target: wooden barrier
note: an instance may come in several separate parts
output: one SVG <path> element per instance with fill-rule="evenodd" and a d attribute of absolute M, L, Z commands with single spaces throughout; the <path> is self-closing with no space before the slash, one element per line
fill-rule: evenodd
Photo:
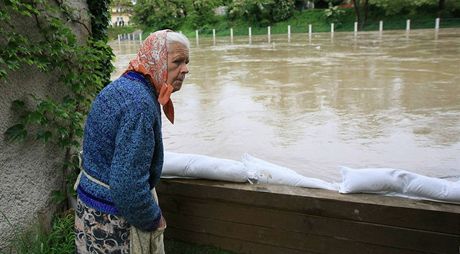
<path fill-rule="evenodd" d="M 165 237 L 201 244 L 210 245 L 238 253 L 281 253 L 285 254 L 314 253 L 358 254 L 365 253 L 379 254 L 398 253 L 433 253 L 460 254 L 460 205 L 456 205 L 366 194 L 351 194 L 343 195 L 330 191 L 285 186 L 240 184 L 201 180 L 163 180 L 157 188 L 163 213 L 168 223 Z"/>

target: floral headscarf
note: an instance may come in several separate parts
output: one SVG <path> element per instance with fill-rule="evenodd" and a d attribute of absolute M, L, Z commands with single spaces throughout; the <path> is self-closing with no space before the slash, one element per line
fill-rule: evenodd
<path fill-rule="evenodd" d="M 168 59 L 167 42 L 166 38 L 168 34 L 166 33 L 172 30 L 162 30 L 151 34 L 146 38 L 134 59 L 130 61 L 129 65 L 126 71 L 136 71 L 146 76 L 154 87 L 158 95 L 158 101 L 163 106 L 163 110 L 166 116 L 171 123 L 174 123 L 174 109 L 173 104 L 170 98 L 173 88 L 170 84 L 166 84 L 168 75 L 167 66 Z"/>

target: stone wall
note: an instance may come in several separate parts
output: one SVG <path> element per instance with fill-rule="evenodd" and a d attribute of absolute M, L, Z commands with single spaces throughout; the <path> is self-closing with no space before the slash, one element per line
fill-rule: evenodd
<path fill-rule="evenodd" d="M 56 208 L 51 199 L 51 191 L 59 190 L 63 180 L 62 173 L 62 164 L 65 152 L 59 148 L 37 142 L 32 139 L 25 142 L 9 143 L 5 141 L 4 133 L 8 128 L 16 123 L 18 118 L 11 109 L 12 101 L 19 99 L 32 103 L 29 93 L 41 98 L 48 97 L 59 98 L 62 93 L 62 85 L 58 85 L 53 74 L 42 73 L 32 67 L 26 66 L 20 70 L 8 74 L 8 80 L 0 80 L 0 250 L 6 247 L 13 236 L 12 227 L 20 231 L 38 222 L 48 225 Z M 82 0 L 75 1 L 68 1 L 75 10 L 74 18 L 79 20 L 82 24 L 73 24 L 72 28 L 80 42 L 84 41 L 89 32 L 90 22 L 86 1 Z M 21 32 L 29 35 L 38 40 L 40 37 L 33 19 L 25 19 L 21 17 L 13 21 Z"/>

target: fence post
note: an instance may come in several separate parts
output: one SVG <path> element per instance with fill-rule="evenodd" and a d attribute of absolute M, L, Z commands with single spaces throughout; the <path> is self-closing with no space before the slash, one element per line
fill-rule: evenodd
<path fill-rule="evenodd" d="M 292 41 L 291 40 L 291 27 L 292 26 L 288 25 L 288 42 Z"/>
<path fill-rule="evenodd" d="M 334 23 L 331 23 L 331 37 L 333 37 L 334 33 Z"/>
<path fill-rule="evenodd" d="M 213 45 L 217 44 L 216 43 L 216 33 L 214 28 L 213 30 Z"/>
<path fill-rule="evenodd" d="M 440 17 L 436 18 L 435 23 L 435 30 L 439 30 L 440 26 L 440 18 L 438 18 Z"/>
<path fill-rule="evenodd" d="M 406 22 L 406 31 L 410 31 L 410 27 L 411 23 L 410 19 L 407 19 Z"/>
<path fill-rule="evenodd" d="M 233 42 L 233 28 L 230 28 L 230 38 L 232 44 Z"/>
<path fill-rule="evenodd" d="M 383 31 L 383 22 L 381 19 L 379 22 L 379 32 L 382 33 Z"/>
<path fill-rule="evenodd" d="M 252 29 L 250 26 L 248 29 L 249 41 L 250 44 L 252 41 Z"/>
<path fill-rule="evenodd" d="M 268 39 L 268 43 L 271 43 L 271 27 L 269 26 L 267 27 Z"/>
<path fill-rule="evenodd" d="M 354 36 L 356 36 L 358 31 L 358 22 L 355 21 L 354 24 Z"/>
<path fill-rule="evenodd" d="M 196 35 L 196 45 L 199 45 L 199 34 L 198 30 L 194 31 L 197 33 L 195 33 Z"/>

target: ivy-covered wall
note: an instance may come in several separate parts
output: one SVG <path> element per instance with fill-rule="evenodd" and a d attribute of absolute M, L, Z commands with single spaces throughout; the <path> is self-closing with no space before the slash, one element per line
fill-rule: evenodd
<path fill-rule="evenodd" d="M 0 2 L 0 251 L 6 247 L 16 232 L 20 232 L 38 222 L 47 226 L 56 209 L 59 202 L 64 203 L 71 183 L 78 170 L 75 160 L 75 153 L 80 150 L 83 123 L 90 104 L 96 93 L 109 81 L 112 68 L 111 59 L 113 55 L 110 48 L 106 44 L 106 30 L 108 23 L 108 0 L 67 0 L 45 1 L 41 0 L 21 1 L 6 0 Z"/>
<path fill-rule="evenodd" d="M 55 209 L 51 199 L 51 192 L 60 188 L 63 178 L 60 169 L 64 151 L 56 146 L 46 146 L 32 139 L 25 142 L 11 144 L 0 138 L 0 213 L 0 239 L 0 250 L 7 245 L 13 234 L 12 226 L 19 231 L 36 221 L 37 215 L 46 225 Z M 11 109 L 11 104 L 14 99 L 27 97 L 27 93 L 33 93 L 38 95 L 55 97 L 59 96 L 59 91 L 53 86 L 54 78 L 40 72 L 33 68 L 23 68 L 10 75 L 9 81 L 0 83 L 0 133 L 5 132 L 16 120 L 16 115 Z M 5 215 L 12 225 L 7 224 Z"/>

